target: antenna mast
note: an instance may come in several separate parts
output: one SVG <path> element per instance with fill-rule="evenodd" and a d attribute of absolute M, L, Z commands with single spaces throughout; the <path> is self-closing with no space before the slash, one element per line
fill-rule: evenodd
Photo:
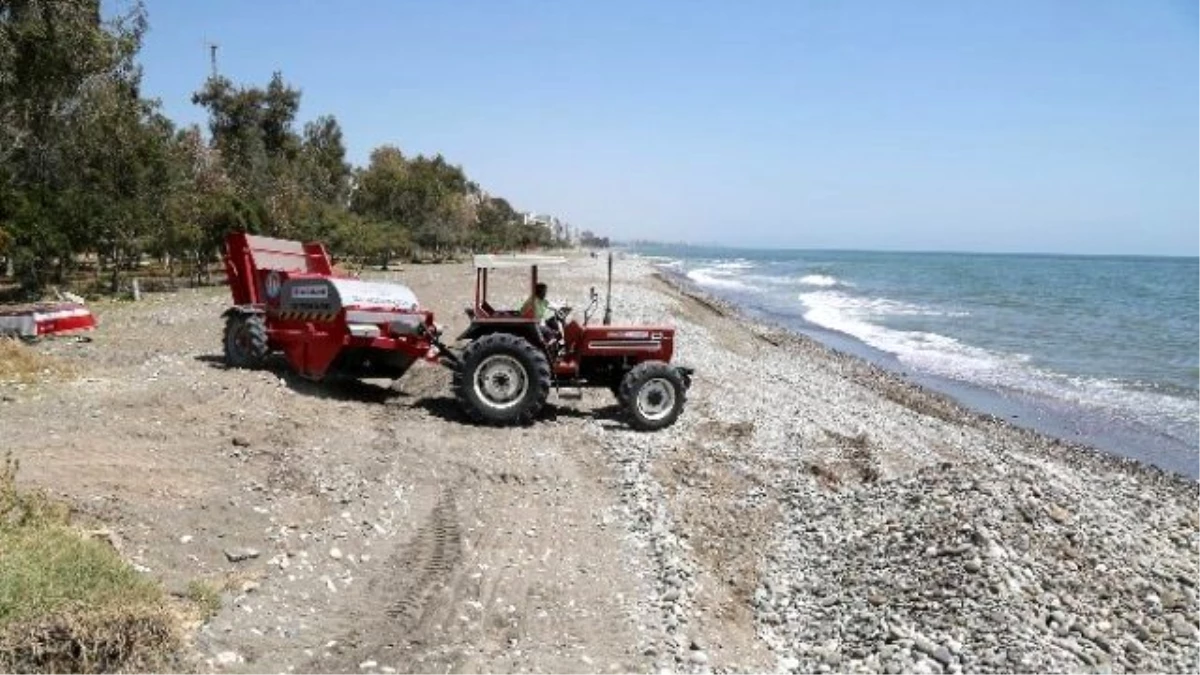
<path fill-rule="evenodd" d="M 206 41 L 205 44 L 208 48 L 210 53 L 211 75 L 214 79 L 218 75 L 217 54 L 219 45 L 214 42 L 210 42 Z"/>

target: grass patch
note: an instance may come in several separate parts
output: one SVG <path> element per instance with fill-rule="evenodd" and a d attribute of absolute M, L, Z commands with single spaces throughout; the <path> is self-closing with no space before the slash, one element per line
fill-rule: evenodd
<path fill-rule="evenodd" d="M 41 381 L 64 378 L 74 375 L 75 369 L 71 364 L 61 359 L 43 354 L 32 347 L 12 338 L 0 338 L 0 383 L 9 383 L 30 384 Z"/>
<path fill-rule="evenodd" d="M 66 526 L 69 521 L 69 511 L 64 505 L 53 502 L 41 491 L 18 491 L 15 482 L 20 463 L 6 453 L 3 466 L 0 470 L 0 536 L 27 528 L 32 529 L 53 526 Z M 0 548 L 1 555 L 6 549 Z"/>
<path fill-rule="evenodd" d="M 188 585 L 185 596 L 198 610 L 204 619 L 210 618 L 218 613 L 222 605 L 220 590 L 209 583 L 199 580 L 191 580 Z"/>
<path fill-rule="evenodd" d="M 18 464 L 7 456 L 0 477 L 0 672 L 93 672 L 166 671 L 178 669 L 177 656 L 180 646 L 179 621 L 158 584 L 137 574 L 106 542 L 82 537 L 70 524 L 68 510 L 36 491 L 18 491 L 15 485 Z"/>

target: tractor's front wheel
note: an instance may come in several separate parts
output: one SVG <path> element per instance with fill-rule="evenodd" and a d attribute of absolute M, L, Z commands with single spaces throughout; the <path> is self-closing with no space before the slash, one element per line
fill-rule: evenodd
<path fill-rule="evenodd" d="M 265 319 L 262 314 L 245 314 L 235 313 L 229 315 L 226 320 L 224 335 L 224 360 L 229 367 L 253 369 L 261 367 L 269 354 L 268 340 Z"/>
<path fill-rule="evenodd" d="M 464 350 L 453 378 L 453 387 L 461 408 L 474 422 L 493 425 L 527 424 L 537 416 L 546 402 L 551 387 L 551 370 L 545 354 L 526 339 L 512 334 L 496 333 L 478 338 Z"/>
<path fill-rule="evenodd" d="M 622 381 L 618 398 L 624 407 L 630 426 L 641 431 L 654 431 L 671 426 L 682 412 L 687 387 L 679 370 L 666 363 L 658 361 L 648 361 L 637 365 L 626 374 Z"/>

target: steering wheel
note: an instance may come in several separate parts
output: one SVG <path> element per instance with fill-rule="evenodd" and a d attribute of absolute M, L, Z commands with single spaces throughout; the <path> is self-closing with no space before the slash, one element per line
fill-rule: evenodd
<path fill-rule="evenodd" d="M 561 322 L 565 324 L 567 316 L 572 312 L 572 308 L 568 306 L 563 306 L 558 308 L 554 311 L 555 317 Z"/>

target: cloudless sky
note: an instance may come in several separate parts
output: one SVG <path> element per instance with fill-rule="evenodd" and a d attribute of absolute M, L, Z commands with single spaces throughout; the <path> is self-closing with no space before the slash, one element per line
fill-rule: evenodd
<path fill-rule="evenodd" d="M 147 0 L 150 28 L 143 51 L 144 94 L 161 98 L 165 112 L 181 124 L 205 121 L 190 97 L 210 71 L 205 40 L 218 42 L 220 71 L 238 83 L 263 85 L 276 69 L 303 91 L 301 121 L 333 113 L 344 127 L 351 162 L 363 165 L 378 144 L 397 144 L 408 154 L 441 152 L 490 192 L 509 198 L 518 209 L 546 212 L 613 237 L 781 247 L 1165 254 L 1196 255 L 1200 246 L 1197 4 L 1194 0 L 812 1 L 790 0 L 588 1 L 212 0 Z M 110 11 L 127 0 L 105 0 Z"/>

